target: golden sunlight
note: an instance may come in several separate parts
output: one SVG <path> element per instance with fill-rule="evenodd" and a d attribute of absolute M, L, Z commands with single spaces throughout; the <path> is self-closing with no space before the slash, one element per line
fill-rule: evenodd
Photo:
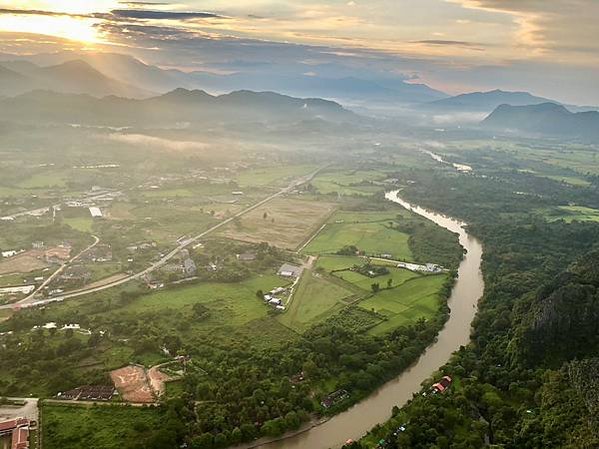
<path fill-rule="evenodd" d="M 0 31 L 31 33 L 47 35 L 79 41 L 86 43 L 96 43 L 100 41 L 100 37 L 94 25 L 98 21 L 91 19 L 83 19 L 64 16 L 55 17 L 51 16 L 31 15 L 4 15 L 0 17 Z"/>

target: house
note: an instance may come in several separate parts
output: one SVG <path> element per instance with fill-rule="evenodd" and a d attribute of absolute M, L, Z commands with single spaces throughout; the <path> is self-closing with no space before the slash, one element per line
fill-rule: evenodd
<path fill-rule="evenodd" d="M 103 216 L 102 212 L 101 212 L 100 208 L 93 206 L 91 207 L 89 207 L 89 211 L 92 218 L 102 218 Z"/>
<path fill-rule="evenodd" d="M 35 241 L 33 242 L 32 243 L 32 249 L 43 249 L 44 247 L 44 242 L 42 241 Z"/>
<path fill-rule="evenodd" d="M 294 265 L 288 264 L 284 264 L 279 268 L 278 273 L 278 275 L 284 277 L 291 277 L 298 278 L 302 275 L 303 268 Z"/>
<path fill-rule="evenodd" d="M 10 435 L 11 447 L 13 449 L 25 449 L 29 448 L 29 426 L 36 423 L 25 418 L 17 418 L 6 421 L 0 422 L 0 436 Z"/>
<path fill-rule="evenodd" d="M 86 282 L 90 280 L 92 276 L 91 272 L 83 265 L 75 265 L 68 267 L 60 277 L 63 281 L 69 281 Z"/>
<path fill-rule="evenodd" d="M 348 398 L 349 398 L 349 394 L 345 389 L 340 389 L 326 396 L 321 402 L 323 408 L 327 409 L 335 405 Z"/>
<path fill-rule="evenodd" d="M 197 273 L 197 269 L 196 265 L 192 259 L 188 258 L 183 261 L 183 270 L 186 276 L 193 276 Z"/>
<path fill-rule="evenodd" d="M 207 270 L 210 271 L 214 272 L 218 270 L 218 266 L 214 263 L 212 262 L 207 266 Z"/>
<path fill-rule="evenodd" d="M 443 393 L 451 386 L 452 382 L 452 378 L 448 376 L 445 376 L 431 387 L 434 393 Z"/>
<path fill-rule="evenodd" d="M 2 251 L 1 254 L 3 258 L 7 258 L 12 257 L 18 254 L 19 252 L 15 250 L 9 250 L 7 251 Z"/>
<path fill-rule="evenodd" d="M 244 262 L 253 261 L 256 259 L 257 255 L 256 253 L 252 252 L 245 252 L 247 253 L 237 254 L 237 256 L 236 256 L 238 260 Z"/>
<path fill-rule="evenodd" d="M 278 298 L 273 298 L 268 301 L 269 304 L 276 306 L 282 305 L 282 300 Z"/>

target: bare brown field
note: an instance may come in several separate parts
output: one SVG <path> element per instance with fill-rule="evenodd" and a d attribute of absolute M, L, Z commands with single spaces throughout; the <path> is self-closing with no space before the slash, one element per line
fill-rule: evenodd
<path fill-rule="evenodd" d="M 241 217 L 225 227 L 221 234 L 226 237 L 238 240 L 252 242 L 266 242 L 279 247 L 289 249 L 295 249 L 311 236 L 335 209 L 336 205 L 332 203 L 304 200 L 293 198 L 279 197 Z"/>
<path fill-rule="evenodd" d="M 40 250 L 30 250 L 15 256 L 0 261 L 0 275 L 14 273 L 25 273 L 45 268 L 49 265 L 44 261 L 44 252 Z"/>
<path fill-rule="evenodd" d="M 158 366 L 151 367 L 148 371 L 148 376 L 151 387 L 158 397 L 164 394 L 165 390 L 165 383 L 173 379 L 171 376 L 159 370 L 162 365 L 156 365 Z"/>
<path fill-rule="evenodd" d="M 145 368 L 137 365 L 130 365 L 110 372 L 110 376 L 124 401 L 138 403 L 151 403 L 155 402 L 155 398 L 147 376 Z"/>

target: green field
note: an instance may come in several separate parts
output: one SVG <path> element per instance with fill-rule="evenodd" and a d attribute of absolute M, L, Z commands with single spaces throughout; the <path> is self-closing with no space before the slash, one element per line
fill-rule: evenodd
<path fill-rule="evenodd" d="M 373 310 L 387 317 L 387 320 L 371 329 L 372 334 L 382 334 L 409 322 L 413 322 L 421 318 L 431 318 L 438 310 L 439 306 L 438 293 L 446 279 L 446 275 L 435 275 L 433 276 L 422 276 L 408 281 L 396 288 L 381 291 L 358 304 L 365 309 Z"/>
<path fill-rule="evenodd" d="M 57 171 L 53 172 L 47 173 L 39 173 L 27 178 L 19 183 L 17 186 L 26 189 L 34 189 L 50 187 L 65 187 L 67 178 L 65 173 Z"/>
<path fill-rule="evenodd" d="M 317 166 L 311 165 L 291 165 L 293 166 L 264 167 L 266 168 L 253 169 L 242 172 L 237 178 L 238 185 L 243 188 L 252 187 L 262 187 L 270 185 L 283 185 L 287 179 L 294 178 L 307 175 L 316 170 Z"/>
<path fill-rule="evenodd" d="M 338 278 L 348 282 L 366 291 L 370 291 L 372 283 L 379 283 L 381 287 L 386 287 L 389 279 L 393 280 L 391 285 L 396 286 L 401 284 L 420 275 L 411 271 L 397 268 L 391 265 L 387 266 L 390 272 L 389 274 L 380 276 L 373 278 L 366 276 L 354 271 L 348 271 L 355 265 L 362 265 L 366 262 L 366 258 L 350 256 L 327 255 L 327 256 L 319 256 L 316 266 L 321 268 L 328 272 L 335 271 L 332 275 Z M 386 265 L 385 263 L 377 261 L 376 265 Z M 336 271 L 338 270 L 346 270 L 344 271 Z"/>
<path fill-rule="evenodd" d="M 386 220 L 377 221 L 351 222 L 347 221 L 341 222 L 330 222 L 304 250 L 305 253 L 316 254 L 333 254 L 347 245 L 355 245 L 359 250 L 365 251 L 367 255 L 388 253 L 392 255 L 394 259 L 407 260 L 414 260 L 408 244 L 409 235 L 389 228 Z M 368 219 L 368 214 L 364 214 L 364 219 Z M 341 220 L 335 214 L 336 221 Z"/>
<path fill-rule="evenodd" d="M 290 328 L 299 332 L 305 331 L 310 326 L 324 320 L 340 310 L 347 304 L 342 299 L 351 297 L 353 293 L 351 290 L 328 280 L 322 276 L 307 270 L 303 275 L 296 289 L 291 303 L 285 313 L 279 317 L 279 321 Z"/>
<path fill-rule="evenodd" d="M 382 289 L 386 286 L 390 278 L 392 282 L 392 286 L 398 286 L 409 280 L 420 276 L 419 274 L 403 269 L 393 267 L 389 267 L 390 274 L 379 276 L 372 278 L 361 274 L 357 272 L 349 271 L 338 272 L 334 274 L 337 277 L 353 284 L 365 290 L 370 291 L 372 283 L 378 283 Z"/>
<path fill-rule="evenodd" d="M 104 406 L 88 407 L 45 404 L 42 407 L 42 420 L 43 443 L 45 449 L 117 449 L 128 446 L 135 441 L 140 441 L 147 438 L 150 430 L 159 427 L 164 415 L 160 410 L 151 408 L 112 406 Z"/>
<path fill-rule="evenodd" d="M 93 225 L 93 220 L 91 216 L 85 217 L 67 217 L 63 218 L 63 222 L 72 228 L 79 231 L 87 233 L 91 233 Z"/>
<path fill-rule="evenodd" d="M 599 222 L 599 210 L 581 206 L 561 206 L 556 210 L 549 213 L 547 217 L 550 221 L 554 221 L 562 219 L 569 223 L 573 221 L 588 221 Z"/>
<path fill-rule="evenodd" d="M 197 303 L 207 304 L 219 310 L 228 311 L 229 316 L 228 324 L 242 324 L 254 319 L 266 316 L 268 309 L 256 296 L 257 290 L 269 291 L 275 287 L 284 285 L 286 281 L 274 275 L 265 275 L 255 277 L 239 283 L 225 283 L 207 282 L 183 288 L 167 290 L 144 296 L 119 310 L 119 313 L 132 313 L 154 311 L 159 311 L 163 309 L 175 309 L 180 310 L 188 308 Z"/>
<path fill-rule="evenodd" d="M 349 268 L 355 265 L 360 265 L 364 263 L 364 259 L 362 257 L 354 256 L 326 255 L 324 256 L 319 256 L 316 265 L 317 268 L 321 268 L 327 272 Z"/>
<path fill-rule="evenodd" d="M 387 177 L 384 173 L 373 171 L 348 170 L 350 171 L 330 172 L 324 172 L 320 174 L 312 181 L 312 185 L 322 194 L 327 194 L 336 193 L 347 196 L 358 195 L 356 196 L 369 195 L 384 190 L 384 187 L 370 184 L 371 181 L 383 179 Z"/>
<path fill-rule="evenodd" d="M 544 175 L 544 177 L 575 186 L 589 187 L 591 183 L 585 179 L 581 177 L 571 176 L 549 175 Z"/>

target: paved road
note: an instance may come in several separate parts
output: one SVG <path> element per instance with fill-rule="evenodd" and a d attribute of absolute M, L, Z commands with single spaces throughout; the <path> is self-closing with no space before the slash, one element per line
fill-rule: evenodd
<path fill-rule="evenodd" d="M 70 264 L 78 259 L 82 255 L 94 247 L 99 243 L 100 239 L 96 236 L 92 235 L 94 242 L 76 255 L 64 263 L 50 276 L 35 290 L 30 295 L 15 303 L 17 305 L 25 303 L 34 301 L 35 296 L 45 287 L 53 280 Z"/>
<path fill-rule="evenodd" d="M 311 181 L 324 166 L 316 170 L 310 174 L 297 179 L 292 182 L 286 187 L 253 205 L 243 210 L 192 238 L 183 241 L 175 248 L 158 261 L 154 263 L 144 270 L 121 279 L 104 285 L 63 295 L 58 297 L 41 300 L 36 301 L 32 299 L 22 300 L 17 306 L 24 307 L 37 306 L 54 302 L 64 301 L 63 300 L 82 296 L 122 285 L 130 281 L 139 279 L 163 266 L 172 259 L 185 248 L 217 230 L 225 226 L 234 220 L 269 202 L 274 199 L 291 191 L 299 186 Z M 0 305 L 0 309 L 5 308 L 13 308 L 15 304 Z"/>

